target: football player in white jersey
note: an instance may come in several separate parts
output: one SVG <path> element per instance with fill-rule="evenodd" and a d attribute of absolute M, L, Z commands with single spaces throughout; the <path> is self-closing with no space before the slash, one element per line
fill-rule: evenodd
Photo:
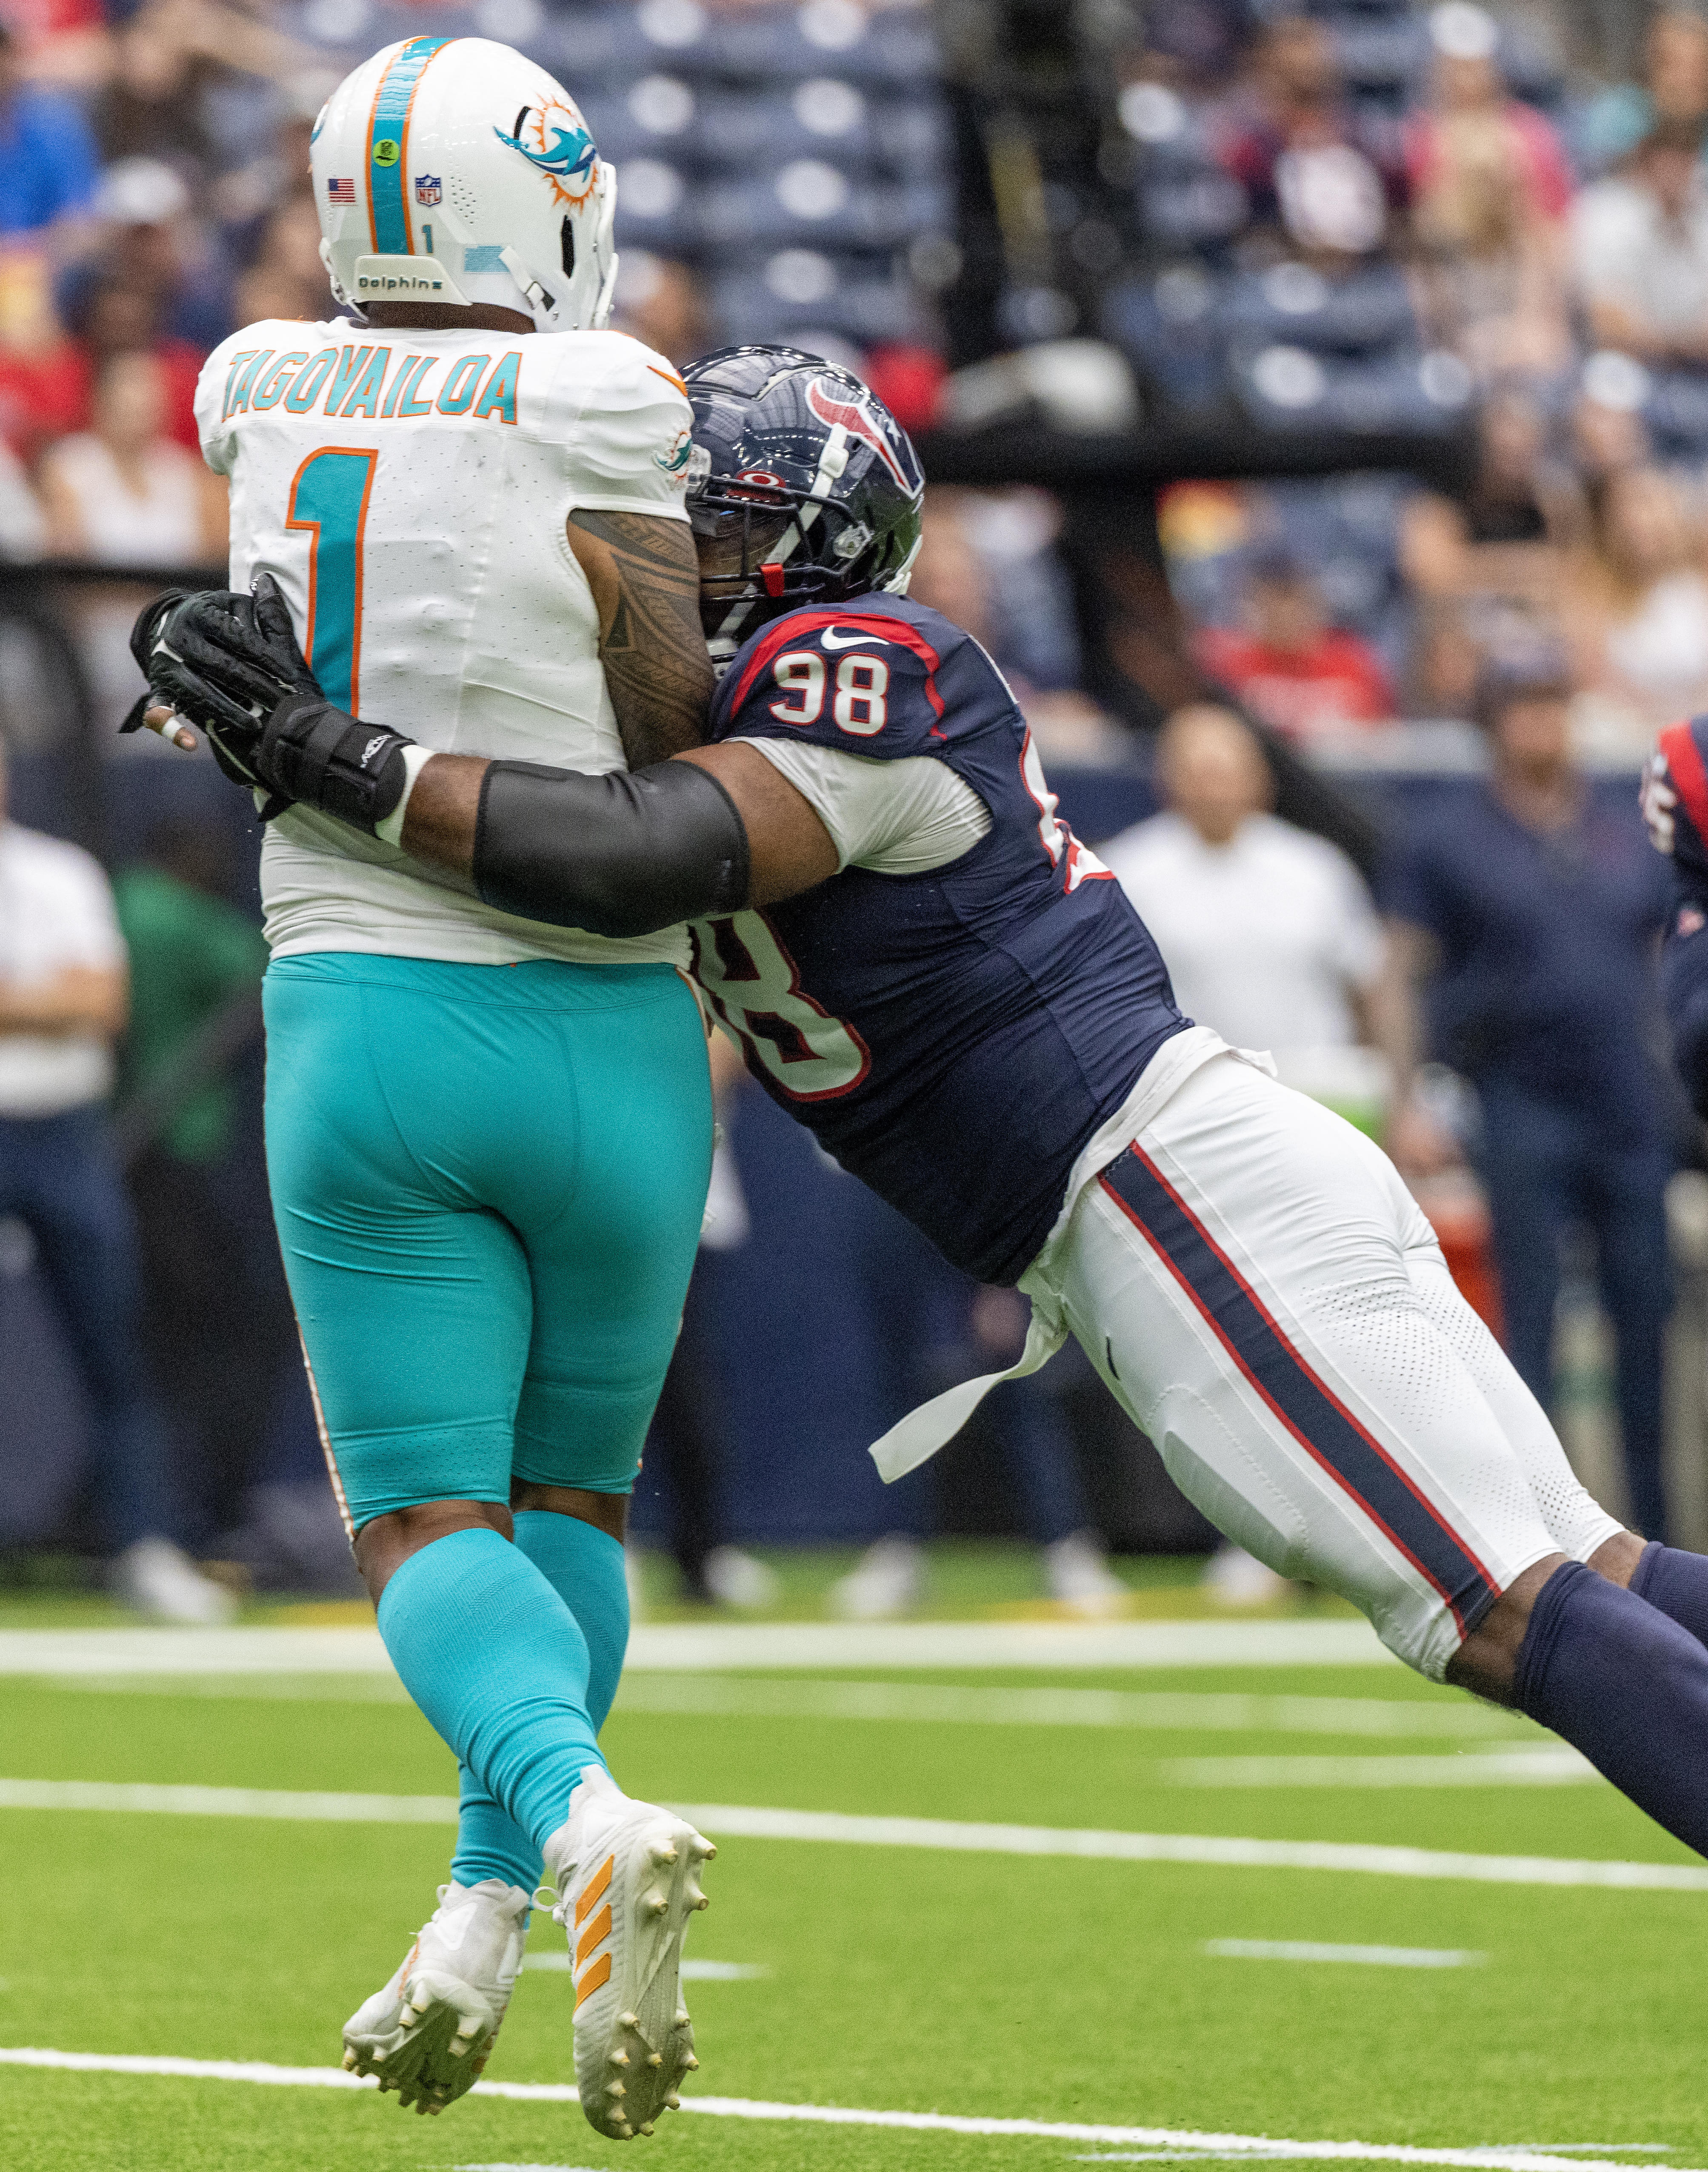
<path fill-rule="evenodd" d="M 485 906 L 461 879 L 424 890 L 386 824 L 368 835 L 298 806 L 270 821 L 265 844 L 269 1180 L 337 1493 L 389 1650 L 412 1696 L 461 1760 L 464 1816 L 451 1884 L 397 1976 L 346 2024 L 345 2063 L 432 2112 L 465 2090 L 486 2061 L 511 1989 L 543 1856 L 575 1958 L 575 2062 L 586 2117 L 610 2137 L 647 2132 L 694 2057 L 679 1991 L 680 1943 L 709 1847 L 685 1821 L 620 1793 L 595 1745 L 627 1641 L 623 1520 L 645 1433 L 671 1354 L 702 1218 L 712 1132 L 705 1041 L 679 929 L 621 942 L 524 922 Z M 274 576 L 325 687 L 372 718 L 397 713 L 430 746 L 594 772 L 653 762 L 700 741 L 712 682 L 683 497 L 690 411 L 670 365 L 605 325 L 615 272 L 614 180 L 566 90 L 529 60 L 491 41 L 416 37 L 377 53 L 336 89 L 315 126 L 311 164 L 333 294 L 356 318 L 250 325 L 211 356 L 196 399 L 204 455 L 231 482 L 233 580 Z"/>

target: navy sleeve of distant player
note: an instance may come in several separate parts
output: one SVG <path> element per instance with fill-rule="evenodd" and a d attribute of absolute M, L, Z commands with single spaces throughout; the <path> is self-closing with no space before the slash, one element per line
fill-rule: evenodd
<path fill-rule="evenodd" d="M 1682 899 L 1708 911 L 1708 718 L 1700 718 L 1667 728 L 1659 735 L 1657 749 L 1665 763 L 1666 777 L 1674 793 L 1673 858 Z"/>
<path fill-rule="evenodd" d="M 807 741 L 871 758 L 891 759 L 943 752 L 953 717 L 957 735 L 982 711 L 998 712 L 1012 705 L 999 678 L 974 642 L 935 612 L 886 597 L 862 599 L 840 611 L 818 607 L 799 610 L 771 624 L 739 653 L 720 685 L 712 715 L 712 738 L 773 738 Z"/>
<path fill-rule="evenodd" d="M 1675 1064 L 1698 1115 L 1708 1121 L 1708 718 L 1672 726 L 1660 734 L 1659 747 L 1677 800 L 1673 810 L 1673 859 L 1678 892 L 1662 954 L 1661 981 Z"/>
<path fill-rule="evenodd" d="M 1674 1063 L 1698 1116 L 1708 1121 L 1708 922 L 1700 906 L 1684 901 L 1678 908 L 1661 956 L 1661 983 Z"/>

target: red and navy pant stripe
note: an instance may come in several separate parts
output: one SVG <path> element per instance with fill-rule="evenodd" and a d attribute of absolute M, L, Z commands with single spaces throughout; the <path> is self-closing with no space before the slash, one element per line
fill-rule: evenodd
<path fill-rule="evenodd" d="M 1102 1172 L 1101 1186 L 1157 1254 L 1246 1380 L 1313 1460 L 1325 1470 L 1448 1603 L 1464 1637 L 1470 1634 L 1500 1594 L 1492 1575 L 1372 1435 L 1318 1377 L 1184 1201 L 1136 1144 Z"/>

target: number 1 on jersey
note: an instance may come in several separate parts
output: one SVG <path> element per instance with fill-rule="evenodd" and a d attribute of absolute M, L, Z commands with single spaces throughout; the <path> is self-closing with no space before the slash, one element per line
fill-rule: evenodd
<path fill-rule="evenodd" d="M 366 519 L 377 459 L 374 450 L 328 448 L 315 451 L 302 462 L 293 481 L 286 526 L 310 533 L 305 648 L 308 661 L 329 702 L 353 713 L 358 712 L 363 548 Z"/>

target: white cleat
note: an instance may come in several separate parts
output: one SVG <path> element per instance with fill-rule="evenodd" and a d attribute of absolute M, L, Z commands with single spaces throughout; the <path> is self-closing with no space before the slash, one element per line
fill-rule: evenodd
<path fill-rule="evenodd" d="M 1259 1606 L 1285 1598 L 1290 1589 L 1287 1579 L 1232 1542 L 1224 1540 L 1209 1559 L 1201 1579 L 1202 1587 L 1216 1603 L 1231 1608 Z"/>
<path fill-rule="evenodd" d="M 206 1575 L 183 1551 L 163 1537 L 151 1536 L 138 1540 L 117 1556 L 111 1567 L 111 1583 L 115 1597 L 135 1611 L 156 1620 L 192 1626 L 220 1626 L 233 1621 L 238 1610 L 236 1600 L 228 1590 Z"/>
<path fill-rule="evenodd" d="M 781 1594 L 779 1578 L 766 1563 L 734 1546 L 722 1546 L 710 1550 L 702 1566 L 706 1587 L 717 1604 L 738 1610 L 761 1610 L 778 1604 Z"/>
<path fill-rule="evenodd" d="M 831 1610 L 846 1620 L 867 1621 L 894 1619 L 907 1613 L 920 1601 L 927 1579 L 927 1551 L 918 1541 L 903 1535 L 891 1533 L 870 1546 L 852 1570 L 832 1583 L 828 1596 Z"/>
<path fill-rule="evenodd" d="M 438 2114 L 470 2089 L 488 2061 L 520 1969 L 531 1899 L 523 1890 L 490 1878 L 466 1889 L 454 1882 L 438 1889 L 439 1906 L 389 1983 L 364 2003 L 344 2026 L 344 2068 L 357 2074 L 378 2074 L 381 2091 L 397 2090 L 402 2105 L 423 2114 Z"/>
<path fill-rule="evenodd" d="M 1047 1587 L 1053 1599 L 1084 1619 L 1109 1619 L 1127 1612 L 1131 1595 L 1127 1587 L 1111 1570 L 1100 1540 L 1090 1531 L 1074 1532 L 1044 1548 L 1042 1558 Z"/>
<path fill-rule="evenodd" d="M 613 2140 L 650 2134 L 661 2112 L 678 2106 L 677 2090 L 685 2075 L 696 2067 L 691 2024 L 679 1989 L 682 1947 L 689 1918 L 708 1904 L 699 1884 L 699 1870 L 716 1849 L 685 1820 L 664 1809 L 626 1798 L 604 1771 L 594 1767 L 573 1791 L 567 1822 L 545 1845 L 545 1864 L 557 1887 L 554 1918 L 567 1931 L 576 1985 L 574 2047 L 577 2078 L 584 2116 L 598 2132 Z"/>

